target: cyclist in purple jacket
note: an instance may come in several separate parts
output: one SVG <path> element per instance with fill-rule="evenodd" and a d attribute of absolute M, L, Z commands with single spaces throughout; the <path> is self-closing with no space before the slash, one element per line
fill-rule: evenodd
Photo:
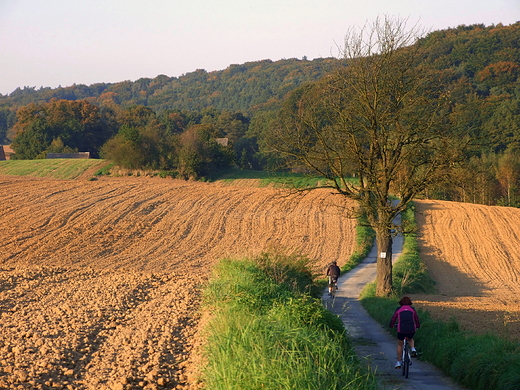
<path fill-rule="evenodd" d="M 404 341 L 405 337 L 408 339 L 410 344 L 412 357 L 417 357 L 417 352 L 414 346 L 414 342 L 413 338 L 416 330 L 420 327 L 420 322 L 416 311 L 412 306 L 412 300 L 408 297 L 403 297 L 399 302 L 400 307 L 395 310 L 390 322 L 390 328 L 397 327 L 398 346 L 397 347 L 397 362 L 395 366 L 396 369 L 401 368 L 402 363 L 401 360 Z"/>

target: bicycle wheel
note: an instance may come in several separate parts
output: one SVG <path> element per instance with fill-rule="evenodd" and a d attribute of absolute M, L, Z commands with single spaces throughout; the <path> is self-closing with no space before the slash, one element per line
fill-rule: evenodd
<path fill-rule="evenodd" d="M 409 374 L 409 367 L 410 363 L 408 359 L 405 359 L 403 362 L 403 376 L 404 374 L 405 378 L 408 378 Z"/>
<path fill-rule="evenodd" d="M 403 347 L 403 354 L 402 369 L 402 373 L 405 378 L 408 378 L 409 374 L 409 368 L 411 361 L 410 347 L 409 346 L 407 342 Z"/>

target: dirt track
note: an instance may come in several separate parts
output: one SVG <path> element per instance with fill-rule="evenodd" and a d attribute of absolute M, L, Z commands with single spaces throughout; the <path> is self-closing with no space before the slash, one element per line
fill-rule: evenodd
<path fill-rule="evenodd" d="M 0 388 L 133 389 L 194 388 L 193 366 L 197 356 L 192 352 L 199 342 L 196 333 L 199 321 L 200 287 L 216 260 L 226 256 L 253 255 L 271 247 L 281 247 L 302 252 L 315 260 L 320 269 L 334 259 L 343 264 L 353 251 L 355 220 L 346 218 L 340 206 L 341 198 L 322 190 L 302 195 L 287 195 L 275 189 L 138 178 L 63 181 L 0 176 L 0 214 L 2 218 L 0 264 Z"/>
<path fill-rule="evenodd" d="M 433 296 L 423 295 L 414 296 L 415 305 L 429 310 L 435 318 L 446 320 L 455 317 L 464 329 L 480 333 L 490 332 L 520 340 L 520 209 L 438 201 L 417 201 L 417 218 L 420 229 L 421 256 L 426 263 L 432 277 L 437 282 L 438 294 Z"/>

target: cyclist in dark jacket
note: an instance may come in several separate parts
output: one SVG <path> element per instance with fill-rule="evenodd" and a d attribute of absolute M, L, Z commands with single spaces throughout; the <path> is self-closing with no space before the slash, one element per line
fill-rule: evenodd
<path fill-rule="evenodd" d="M 414 346 L 414 342 L 413 338 L 417 329 L 420 327 L 420 322 L 416 311 L 412 306 L 412 300 L 408 297 L 403 297 L 399 302 L 400 307 L 395 310 L 390 322 L 390 328 L 397 327 L 398 344 L 397 349 L 397 362 L 395 366 L 396 369 L 401 368 L 402 363 L 401 360 L 404 341 L 405 337 L 409 340 L 409 344 L 411 348 L 412 357 L 417 357 L 417 352 Z"/>
<path fill-rule="evenodd" d="M 327 275 L 329 278 L 329 295 L 332 295 L 332 290 L 333 288 L 337 288 L 337 281 L 340 275 L 340 269 L 336 261 L 333 261 L 329 266 L 327 270 Z"/>

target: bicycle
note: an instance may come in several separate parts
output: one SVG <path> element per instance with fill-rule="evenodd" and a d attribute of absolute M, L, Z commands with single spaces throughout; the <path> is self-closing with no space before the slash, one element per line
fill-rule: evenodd
<path fill-rule="evenodd" d="M 336 292 L 338 288 L 337 285 L 333 284 L 329 290 L 329 294 L 333 300 L 335 298 Z"/>
<path fill-rule="evenodd" d="M 334 280 L 329 275 L 329 285 L 328 283 L 329 291 L 329 297 L 330 295 L 333 300 L 335 298 L 336 292 L 338 288 L 337 286 L 337 282 Z"/>
<path fill-rule="evenodd" d="M 402 361 L 402 375 L 406 378 L 408 378 L 409 374 L 409 367 L 412 363 L 411 354 L 411 349 L 407 337 L 405 337 L 404 340 L 403 344 Z"/>

